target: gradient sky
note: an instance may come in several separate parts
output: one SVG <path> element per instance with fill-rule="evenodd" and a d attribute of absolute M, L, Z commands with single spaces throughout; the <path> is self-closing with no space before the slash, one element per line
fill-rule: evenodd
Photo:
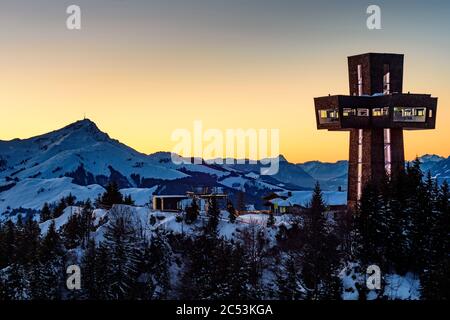
<path fill-rule="evenodd" d="M 334 161 L 348 158 L 348 133 L 316 131 L 312 97 L 348 92 L 347 56 L 367 52 L 405 53 L 404 92 L 427 93 L 439 97 L 437 130 L 407 132 L 405 138 L 406 158 L 427 153 L 450 155 L 450 61 L 450 1 L 311 1 L 289 0 L 128 0 L 66 0 L 0 0 L 0 106 L 1 110 L 0 139 L 25 138 L 55 129 L 82 118 L 84 114 L 111 136 L 145 153 L 172 149 L 171 132 L 178 128 L 192 128 L 193 120 L 202 120 L 206 128 L 279 128 L 281 136 L 280 150 L 290 161 L 299 162 L 310 160 Z M 81 5 L 82 12 L 82 31 L 70 31 L 65 28 L 66 9 L 69 4 Z M 379 4 L 382 10 L 382 30 L 371 31 L 366 28 L 366 7 L 371 4 Z"/>

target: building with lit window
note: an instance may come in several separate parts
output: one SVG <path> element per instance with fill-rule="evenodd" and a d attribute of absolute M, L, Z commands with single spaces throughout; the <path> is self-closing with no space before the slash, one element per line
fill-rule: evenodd
<path fill-rule="evenodd" d="M 317 128 L 333 131 L 350 131 L 350 136 L 348 186 L 348 205 L 353 207 L 361 197 L 362 190 L 369 180 L 379 184 L 386 174 L 393 178 L 404 166 L 404 155 L 403 130 L 413 130 L 434 129 L 436 121 L 437 99 L 429 94 L 420 94 L 402 93 L 403 87 L 403 70 L 404 56 L 400 54 L 369 53 L 348 57 L 348 63 L 350 95 L 337 95 L 314 98 L 315 104 Z"/>

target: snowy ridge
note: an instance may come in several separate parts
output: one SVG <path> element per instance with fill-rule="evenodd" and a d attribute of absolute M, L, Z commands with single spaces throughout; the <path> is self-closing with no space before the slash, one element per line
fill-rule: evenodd
<path fill-rule="evenodd" d="M 77 201 L 84 201 L 88 199 L 95 199 L 98 195 L 103 193 L 105 189 L 98 185 L 80 186 L 72 183 L 72 178 L 63 177 L 65 178 L 43 179 L 26 179 L 17 183 L 15 187 L 4 192 L 0 193 L 0 212 L 2 213 L 10 209 L 22 208 L 29 209 L 40 210 L 45 202 L 50 203 L 55 203 L 64 197 L 66 197 L 70 194 L 74 195 L 77 199 Z"/>

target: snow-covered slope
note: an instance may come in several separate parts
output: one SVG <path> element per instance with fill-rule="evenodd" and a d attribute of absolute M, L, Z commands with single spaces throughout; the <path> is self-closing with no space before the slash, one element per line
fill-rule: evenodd
<path fill-rule="evenodd" d="M 84 201 L 88 199 L 92 200 L 105 191 L 104 188 L 98 185 L 81 186 L 72 183 L 72 179 L 67 177 L 62 178 L 44 179 L 33 178 L 35 179 L 25 179 L 19 182 L 12 188 L 4 192 L 0 193 L 0 214 L 11 209 L 21 208 L 38 210 L 41 209 L 45 202 L 54 203 L 67 196 L 71 194 L 75 196 L 77 201 Z"/>
<path fill-rule="evenodd" d="M 77 183 L 82 184 L 98 183 L 103 184 L 112 176 L 116 179 L 122 179 L 123 184 L 136 185 L 135 179 L 131 179 L 131 175 L 138 175 L 142 178 L 148 178 L 170 180 L 186 177 L 184 173 L 162 166 L 156 165 L 144 154 L 140 153 L 116 140 L 111 139 L 106 133 L 101 132 L 93 122 L 87 119 L 78 121 L 61 129 L 39 136 L 23 140 L 17 139 L 10 141 L 0 141 L 0 156 L 3 161 L 0 177 L 16 178 L 20 180 L 28 178 L 55 178 L 69 175 L 75 177 Z"/>
<path fill-rule="evenodd" d="M 151 188 L 131 188 L 121 189 L 120 192 L 125 196 L 131 196 L 136 206 L 143 206 L 149 204 L 157 188 L 157 186 L 155 186 Z"/>
<path fill-rule="evenodd" d="M 334 163 L 329 163 L 317 161 L 311 161 L 307 162 L 297 165 L 302 168 L 310 175 L 315 179 L 324 180 L 332 179 L 343 175 L 347 174 L 348 168 L 348 161 L 338 161 Z"/>
<path fill-rule="evenodd" d="M 171 152 L 159 152 L 149 155 L 143 154 L 111 138 L 99 129 L 92 121 L 85 119 L 49 133 L 23 140 L 0 141 L 0 213 L 13 209 L 21 208 L 40 209 L 44 202 L 55 202 L 72 192 L 80 200 L 96 197 L 111 180 L 117 182 L 125 195 L 131 195 L 137 205 L 146 205 L 153 194 L 177 194 L 189 191 L 196 187 L 223 187 L 232 200 L 240 190 L 246 193 L 246 201 L 262 210 L 262 198 L 271 191 L 309 191 L 318 180 L 325 191 L 345 190 L 347 185 L 347 161 L 339 161 L 335 163 L 325 163 L 315 161 L 298 164 L 290 163 L 284 156 L 279 155 L 279 172 L 272 176 L 260 176 L 260 170 L 263 165 L 259 162 L 255 164 L 237 164 L 236 160 L 230 159 L 236 164 L 210 164 L 206 163 L 177 165 L 172 162 Z M 441 182 L 446 179 L 450 180 L 450 159 L 434 155 L 426 155 L 420 158 L 424 171 L 430 170 L 433 176 Z M 342 202 L 340 198 L 337 204 Z"/>

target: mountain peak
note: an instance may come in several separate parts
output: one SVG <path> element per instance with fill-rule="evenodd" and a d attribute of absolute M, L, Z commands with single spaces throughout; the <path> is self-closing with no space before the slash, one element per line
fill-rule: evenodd
<path fill-rule="evenodd" d="M 418 158 L 423 162 L 424 161 L 426 161 L 437 162 L 442 160 L 445 159 L 445 158 L 435 154 L 426 154 Z"/>
<path fill-rule="evenodd" d="M 84 139 L 92 139 L 96 141 L 106 141 L 110 138 L 106 133 L 102 132 L 92 120 L 86 118 L 72 123 L 60 129 L 56 130 L 44 135 L 37 137 L 39 141 L 43 137 L 49 138 L 53 140 L 55 139 L 59 139 L 62 137 L 66 137 L 63 139 L 75 140 L 80 141 Z"/>
<path fill-rule="evenodd" d="M 279 161 L 282 162 L 288 162 L 285 156 L 281 154 L 278 156 Z"/>
<path fill-rule="evenodd" d="M 82 119 L 84 120 L 79 120 L 68 125 L 64 128 L 78 129 L 83 128 L 97 129 L 96 130 L 100 131 L 95 123 L 96 122 L 94 122 L 87 118 Z"/>

